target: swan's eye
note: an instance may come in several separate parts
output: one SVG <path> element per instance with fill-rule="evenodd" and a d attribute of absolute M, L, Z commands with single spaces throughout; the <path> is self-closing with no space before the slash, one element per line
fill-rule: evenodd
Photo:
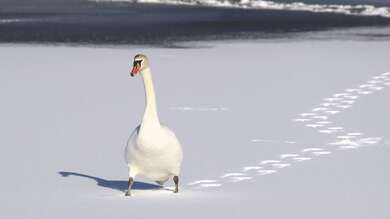
<path fill-rule="evenodd" d="M 142 60 L 135 60 L 133 64 L 133 66 L 141 66 Z"/>

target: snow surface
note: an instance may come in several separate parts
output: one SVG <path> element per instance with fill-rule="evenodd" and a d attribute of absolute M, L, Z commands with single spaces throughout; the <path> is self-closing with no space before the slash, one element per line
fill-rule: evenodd
<path fill-rule="evenodd" d="M 211 43 L 198 48 L 178 49 L 123 47 L 92 48 L 55 46 L 0 45 L 1 145 L 0 166 L 1 174 L 0 218 L 238 218 L 389 218 L 390 184 L 390 143 L 389 125 L 390 68 L 388 61 L 389 42 L 351 42 L 327 41 L 281 42 L 262 41 L 258 42 Z M 136 179 L 134 197 L 124 197 L 127 181 L 127 168 L 122 156 L 126 141 L 134 127 L 139 124 L 143 112 L 144 96 L 140 78 L 130 78 L 129 73 L 132 57 L 141 51 L 150 57 L 161 120 L 175 131 L 185 149 L 179 194 L 172 194 L 172 182 L 162 188 L 141 178 Z M 376 89 L 361 85 L 370 84 L 374 79 Z M 337 115 L 326 112 L 338 110 Z"/>
<path fill-rule="evenodd" d="M 132 2 L 145 3 L 162 4 L 183 5 L 220 7 L 231 8 L 254 9 L 267 9 L 274 10 L 297 11 L 307 11 L 315 13 L 332 13 L 349 15 L 360 16 L 379 16 L 383 17 L 390 18 L 390 8 L 384 6 L 380 7 L 373 5 L 363 4 L 365 5 L 356 5 L 334 4 L 309 4 L 297 1 L 298 2 L 284 2 L 261 0 L 236 0 L 232 1 L 226 0 L 89 0 L 96 2 Z"/>

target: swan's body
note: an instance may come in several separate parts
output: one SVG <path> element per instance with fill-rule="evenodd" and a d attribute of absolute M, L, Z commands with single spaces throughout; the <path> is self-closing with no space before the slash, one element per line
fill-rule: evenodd
<path fill-rule="evenodd" d="M 162 183 L 166 181 L 173 175 L 176 186 L 175 192 L 177 192 L 178 186 L 178 177 L 182 160 L 182 149 L 180 144 L 173 131 L 166 127 L 160 124 L 157 112 L 155 96 L 151 73 L 146 56 L 138 55 L 134 59 L 134 66 L 131 74 L 140 72 L 144 83 L 146 102 L 145 112 L 141 124 L 134 130 L 129 139 L 125 151 L 125 157 L 129 170 L 129 191 L 125 194 L 130 195 L 131 185 L 135 176 L 140 175 L 150 180 Z M 139 67 L 135 65 L 139 63 Z"/>
<path fill-rule="evenodd" d="M 155 135 L 148 135 L 141 132 L 141 125 L 134 130 L 128 142 L 126 149 L 126 160 L 130 169 L 129 174 L 130 176 L 141 175 L 150 180 L 160 182 L 162 183 L 168 180 L 170 176 L 175 176 L 179 175 L 182 156 L 181 146 L 173 132 L 166 127 L 161 127 L 161 138 L 150 138 L 147 136 L 157 136 Z"/>

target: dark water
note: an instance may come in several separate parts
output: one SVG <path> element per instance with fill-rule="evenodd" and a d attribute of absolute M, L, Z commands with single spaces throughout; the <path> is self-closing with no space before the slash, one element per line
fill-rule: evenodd
<path fill-rule="evenodd" d="M 247 38 L 286 38 L 299 36 L 303 33 L 326 30 L 344 30 L 359 27 L 374 28 L 372 27 L 386 28 L 390 26 L 390 18 L 375 16 L 355 16 L 332 13 L 317 13 L 297 11 L 275 10 L 252 10 L 198 6 L 187 6 L 156 4 L 146 4 L 111 2 L 96 2 L 80 0 L 38 0 L 24 1 L 0 0 L 0 38 L 0 42 L 40 42 L 114 44 L 168 44 L 179 41 Z M 343 1 L 327 0 L 328 3 L 348 4 L 375 3 L 379 6 L 390 6 L 387 1 L 367 1 L 347 0 Z M 365 33 L 360 36 L 376 39 L 390 39 L 390 32 L 384 31 L 380 33 Z M 305 1 L 309 3 L 318 3 L 318 1 Z"/>

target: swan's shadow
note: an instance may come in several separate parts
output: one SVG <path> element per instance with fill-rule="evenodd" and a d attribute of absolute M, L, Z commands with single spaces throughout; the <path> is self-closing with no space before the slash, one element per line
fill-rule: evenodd
<path fill-rule="evenodd" d="M 58 172 L 62 177 L 75 176 L 87 178 L 94 180 L 97 184 L 98 186 L 115 190 L 122 191 L 122 192 L 126 191 L 128 186 L 128 182 L 123 180 L 108 180 L 101 178 L 84 174 L 72 172 L 61 171 L 59 172 Z M 132 189 L 137 190 L 160 190 L 158 189 L 170 190 L 159 185 L 147 183 L 143 182 L 135 181 L 133 185 L 132 184 Z"/>

